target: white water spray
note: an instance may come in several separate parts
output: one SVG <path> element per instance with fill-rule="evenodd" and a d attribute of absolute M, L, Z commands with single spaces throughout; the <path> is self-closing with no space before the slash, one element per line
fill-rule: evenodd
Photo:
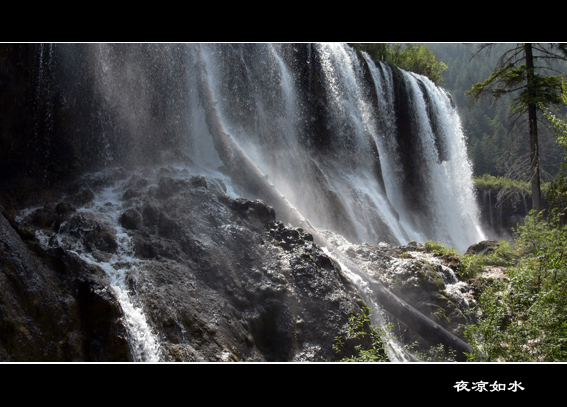
<path fill-rule="evenodd" d="M 87 262 L 93 263 L 103 268 L 111 280 L 111 285 L 122 307 L 126 320 L 126 324 L 130 337 L 130 345 L 135 361 L 144 362 L 160 362 L 159 340 L 151 329 L 141 308 L 135 305 L 126 281 L 128 273 L 140 269 L 143 263 L 134 256 L 131 239 L 119 224 L 118 220 L 122 209 L 119 196 L 123 191 L 123 186 L 119 184 L 103 190 L 90 207 L 79 209 L 97 215 L 106 214 L 109 224 L 115 228 L 118 248 L 107 260 L 94 259 L 91 252 L 78 250 L 76 253 Z"/>
<path fill-rule="evenodd" d="M 403 185 L 404 170 L 400 165 L 400 150 L 398 145 L 392 71 L 389 66 L 375 63 L 365 56 L 367 65 L 373 78 L 379 106 L 372 106 L 368 84 L 363 78 L 363 66 L 354 51 L 343 44 L 317 44 L 312 48 L 318 53 L 326 95 L 327 117 L 332 154 L 314 155 L 300 143 L 301 139 L 317 136 L 309 133 L 298 117 L 311 115 L 300 102 L 303 91 L 293 79 L 294 75 L 275 46 L 265 46 L 261 50 L 255 49 L 257 62 L 251 62 L 239 53 L 240 79 L 230 78 L 230 87 L 224 79 L 237 62 L 224 61 L 223 48 L 211 50 L 203 47 L 212 86 L 225 127 L 288 200 L 317 227 L 349 235 L 354 240 L 375 244 L 385 240 L 403 244 L 410 240 L 436 240 L 462 251 L 485 237 L 479 227 L 478 212 L 472 181 L 472 172 L 458 114 L 447 93 L 423 76 L 402 72 L 407 89 L 421 155 L 411 158 L 428 183 L 420 186 L 427 201 L 418 203 L 429 218 L 417 220 Z M 241 105 L 245 106 L 247 124 L 243 124 L 244 112 Z M 376 167 L 381 171 L 382 179 L 376 177 Z M 237 89 L 247 89 L 246 93 L 238 94 Z M 235 97 L 242 105 L 234 103 Z"/>

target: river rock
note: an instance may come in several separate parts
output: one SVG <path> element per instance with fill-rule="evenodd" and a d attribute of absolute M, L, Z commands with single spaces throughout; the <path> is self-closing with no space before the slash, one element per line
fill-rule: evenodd
<path fill-rule="evenodd" d="M 342 242 L 343 247 L 347 247 L 346 252 L 364 270 L 379 281 L 386 287 L 420 312 L 453 334 L 464 340 L 463 330 L 466 325 L 472 321 L 466 315 L 467 310 L 476 306 L 473 287 L 458 278 L 454 271 L 451 259 L 447 259 L 425 251 L 423 244 L 412 241 L 401 247 L 383 243 L 375 246 L 365 244 L 359 245 Z M 400 335 L 410 342 L 416 341 L 427 350 L 428 345 L 424 342 L 409 329 L 401 324 L 400 329 Z"/>
<path fill-rule="evenodd" d="M 493 253 L 501 244 L 496 240 L 485 240 L 480 242 L 479 242 L 470 246 L 464 254 L 468 254 L 483 255 Z"/>

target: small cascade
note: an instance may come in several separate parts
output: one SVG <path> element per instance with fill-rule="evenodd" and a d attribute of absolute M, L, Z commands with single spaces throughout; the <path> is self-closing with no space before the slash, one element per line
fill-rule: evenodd
<path fill-rule="evenodd" d="M 128 286 L 127 280 L 130 272 L 140 270 L 142 261 L 134 255 L 131 239 L 119 222 L 119 217 L 123 210 L 119 193 L 123 193 L 123 186 L 119 184 L 108 188 L 95 198 L 91 205 L 78 210 L 95 215 L 99 221 L 106 220 L 110 227 L 114 228 L 116 235 L 117 251 L 110 256 L 99 255 L 83 248 L 79 245 L 75 245 L 75 253 L 88 263 L 95 264 L 102 268 L 111 279 L 111 285 L 123 309 L 129 331 L 131 348 L 135 361 L 144 362 L 160 362 L 159 340 L 148 324 L 143 311 L 140 307 L 135 305 L 131 291 Z M 65 247 L 59 236 L 58 237 L 60 247 Z M 65 230 L 65 225 L 61 225 L 61 229 Z"/>
<path fill-rule="evenodd" d="M 96 265 L 104 270 L 110 279 L 110 283 L 123 310 L 129 335 L 131 351 L 135 361 L 142 362 L 160 362 L 160 351 L 158 338 L 149 326 L 143 311 L 135 302 L 128 284 L 130 273 L 139 271 L 143 266 L 143 261 L 134 256 L 131 238 L 120 224 L 119 217 L 123 210 L 121 196 L 124 191 L 123 181 L 104 189 L 96 195 L 91 203 L 77 209 L 77 216 L 70 221 L 63 222 L 59 227 L 59 231 L 53 235 L 47 235 L 41 231 L 36 232 L 38 239 L 45 247 L 59 247 L 77 255 L 88 264 Z M 115 237 L 116 248 L 111 253 L 101 250 L 93 249 L 89 234 L 92 228 L 89 224 L 73 221 L 80 218 L 84 213 L 86 219 L 96 219 L 95 229 L 100 225 L 104 225 Z M 19 218 L 24 218 L 29 210 L 21 214 Z"/>

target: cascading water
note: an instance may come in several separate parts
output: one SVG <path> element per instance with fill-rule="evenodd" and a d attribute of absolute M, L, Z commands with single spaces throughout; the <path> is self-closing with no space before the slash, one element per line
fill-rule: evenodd
<path fill-rule="evenodd" d="M 134 304 L 126 279 L 129 271 L 140 267 L 140 260 L 134 256 L 131 240 L 126 232 L 119 224 L 120 208 L 121 208 L 119 195 L 122 190 L 120 183 L 116 186 L 106 188 L 92 203 L 89 207 L 80 210 L 93 214 L 98 217 L 100 221 L 107 221 L 109 225 L 115 229 L 117 237 L 116 241 L 118 245 L 116 253 L 110 256 L 95 256 L 79 244 L 75 244 L 70 249 L 88 263 L 95 264 L 103 268 L 110 278 L 111 286 L 115 292 L 124 312 L 130 336 L 130 343 L 135 360 L 142 362 L 160 362 L 160 352 L 158 338 L 149 326 L 142 309 Z M 58 246 L 65 247 L 65 243 L 60 241 Z M 65 224 L 60 228 L 65 231 Z"/>
<path fill-rule="evenodd" d="M 464 251 L 472 242 L 480 240 L 484 237 L 478 223 L 478 210 L 472 180 L 472 171 L 466 152 L 466 147 L 459 117 L 449 97 L 444 90 L 435 86 L 429 79 L 405 72 L 407 83 L 411 84 L 411 97 L 415 104 L 418 125 L 423 154 L 421 170 L 425 172 L 429 190 L 429 200 L 426 204 L 432 216 L 425 238 L 433 240 L 437 240 L 453 246 L 458 250 Z"/>
<path fill-rule="evenodd" d="M 171 158 L 189 161 L 201 170 L 222 178 L 230 191 L 246 191 L 242 179 L 227 179 L 222 158 L 213 136 L 215 132 L 205 113 L 212 109 L 219 115 L 228 140 L 238 146 L 283 197 L 316 229 L 338 235 L 350 242 L 377 245 L 381 243 L 404 244 L 410 241 L 437 240 L 461 250 L 484 238 L 479 225 L 469 163 L 459 118 L 448 94 L 426 78 L 371 61 L 367 54 L 360 55 L 344 44 L 253 44 L 188 44 L 135 46 L 94 44 L 84 48 L 62 47 L 61 55 L 72 60 L 77 52 L 87 56 L 86 74 L 72 66 L 67 73 L 78 77 L 69 84 L 88 82 L 93 88 L 92 99 L 69 97 L 73 104 L 95 105 L 95 126 L 84 126 L 82 132 L 93 131 L 94 136 L 81 138 L 86 159 L 98 154 L 98 167 L 120 164 L 144 167 Z M 138 308 L 134 307 L 124 281 L 128 272 L 140 266 L 131 254 L 128 237 L 120 227 L 115 226 L 119 250 L 110 257 L 94 258 L 90 252 L 70 247 L 86 261 L 98 263 L 109 275 L 128 318 L 138 359 L 152 361 L 159 359 L 159 345 Z M 122 201 L 117 195 L 108 195 L 87 209 L 117 225 Z M 366 280 L 339 260 L 351 278 L 367 293 Z M 199 81 L 205 81 L 211 89 L 214 106 L 209 106 Z M 392 342 L 392 357 L 398 361 L 406 358 L 400 346 Z"/>
<path fill-rule="evenodd" d="M 402 245 L 410 240 L 437 240 L 464 251 L 469 245 L 485 238 L 479 226 L 471 171 L 458 115 L 448 95 L 426 78 L 405 72 L 400 72 L 409 106 L 417 153 L 411 156 L 398 141 L 396 122 L 394 81 L 391 68 L 383 64 L 376 65 L 364 55 L 365 66 L 353 50 L 341 44 L 323 44 L 314 46 L 317 56 L 309 63 L 319 63 L 320 87 L 326 91 L 316 97 L 324 98 L 326 134 L 312 134 L 312 128 L 305 122 L 317 120 L 302 101 L 306 100 L 300 79 L 283 62 L 276 46 L 266 45 L 260 55 L 236 49 L 237 61 L 216 50 L 204 49 L 203 54 L 210 69 L 210 79 L 217 105 L 227 129 L 276 187 L 316 228 L 328 229 L 353 241 L 374 244 L 385 241 Z M 341 263 L 342 267 L 374 306 L 374 322 L 382 324 L 380 306 L 374 302 L 363 277 L 350 271 L 348 265 Z M 404 178 L 415 176 L 400 165 L 400 155 L 419 171 L 421 181 L 409 195 Z M 391 359 L 408 360 L 402 348 L 393 339 L 389 344 Z M 240 65 L 245 75 L 233 78 L 232 88 L 225 80 L 234 67 Z M 372 81 L 365 80 L 364 69 L 369 69 Z M 242 104 L 246 107 L 247 117 L 237 108 Z M 371 95 L 374 91 L 379 106 L 374 105 Z M 246 62 L 250 55 L 255 55 L 254 63 Z M 414 193 L 419 202 L 410 202 Z M 314 144 L 319 146 L 318 151 L 310 148 Z"/>
<path fill-rule="evenodd" d="M 107 224 L 109 228 L 114 229 L 116 236 L 117 249 L 115 253 L 109 254 L 98 251 L 93 252 L 87 246 L 72 230 L 74 226 L 68 226 L 66 221 L 60 225 L 58 234 L 52 235 L 47 235 L 40 231 L 36 233 L 39 242 L 44 248 L 59 247 L 77 255 L 87 263 L 96 265 L 102 268 L 110 279 L 110 283 L 123 310 L 129 335 L 129 340 L 131 351 L 135 361 L 144 362 L 160 362 L 160 351 L 158 338 L 149 325 L 141 308 L 134 303 L 131 291 L 128 287 L 127 278 L 129 272 L 140 268 L 142 261 L 134 256 L 130 237 L 120 225 L 118 219 L 121 213 L 121 195 L 123 183 L 119 183 L 101 191 L 89 205 L 79 209 L 78 213 L 96 217 L 100 223 Z M 19 217 L 20 221 L 36 208 L 32 208 L 22 212 Z"/>
<path fill-rule="evenodd" d="M 318 228 L 326 228 L 342 234 L 353 240 L 375 244 L 381 241 L 404 243 L 410 240 L 437 240 L 463 251 L 472 243 L 483 239 L 483 234 L 479 227 L 471 170 L 458 114 L 448 95 L 425 77 L 403 72 L 401 77 L 407 93 L 401 96 L 408 100 L 414 134 L 411 149 L 399 143 L 392 68 L 382 63 L 376 65 L 365 56 L 362 62 L 352 49 L 342 44 L 317 44 L 312 48 L 316 55 L 309 62 L 320 66 L 320 85 L 325 91 L 317 95 L 325 106 L 325 134 L 314 134 L 308 122 L 320 119 L 306 104 L 304 84 L 295 72 L 285 65 L 276 46 L 266 44 L 249 50 L 237 47 L 226 52 L 226 47 L 204 48 L 216 100 L 227 128 L 274 184 L 304 216 Z M 364 78 L 364 69 L 369 69 L 372 79 L 370 83 Z M 401 162 L 408 162 L 415 171 L 409 173 Z M 227 79 L 237 66 L 240 70 L 232 79 Z M 316 143 L 324 145 L 316 151 L 309 147 Z M 375 106 L 370 94 L 377 93 Z M 408 183 L 414 187 L 412 191 L 407 190 Z M 419 182 L 409 177 L 419 177 Z"/>

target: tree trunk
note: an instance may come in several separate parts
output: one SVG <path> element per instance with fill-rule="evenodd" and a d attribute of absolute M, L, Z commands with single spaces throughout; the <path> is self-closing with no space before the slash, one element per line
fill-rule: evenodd
<path fill-rule="evenodd" d="M 537 123 L 537 106 L 532 102 L 535 91 L 534 86 L 534 65 L 532 48 L 532 44 L 526 42 L 525 47 L 525 53 L 527 72 L 527 91 L 529 96 L 528 109 L 530 148 L 530 178 L 531 185 L 533 208 L 539 213 L 542 209 L 542 204 L 540 180 L 539 145 Z"/>
<path fill-rule="evenodd" d="M 268 202 L 284 220 L 302 228 L 313 235 L 315 242 L 321 246 L 327 247 L 343 264 L 347 264 L 349 269 L 366 280 L 372 288 L 376 300 L 387 311 L 426 340 L 433 345 L 443 344 L 448 348 L 454 349 L 457 353 L 457 360 L 466 361 L 466 353 L 471 353 L 471 346 L 454 335 L 387 290 L 381 283 L 371 278 L 359 269 L 359 267 L 334 248 L 297 210 L 267 179 L 261 171 L 238 145 L 226 133 L 217 109 L 208 81 L 208 77 L 205 64 L 200 55 L 200 46 L 196 45 L 197 61 L 200 73 L 200 92 L 203 102 L 207 122 L 216 149 L 231 177 L 256 192 Z"/>

